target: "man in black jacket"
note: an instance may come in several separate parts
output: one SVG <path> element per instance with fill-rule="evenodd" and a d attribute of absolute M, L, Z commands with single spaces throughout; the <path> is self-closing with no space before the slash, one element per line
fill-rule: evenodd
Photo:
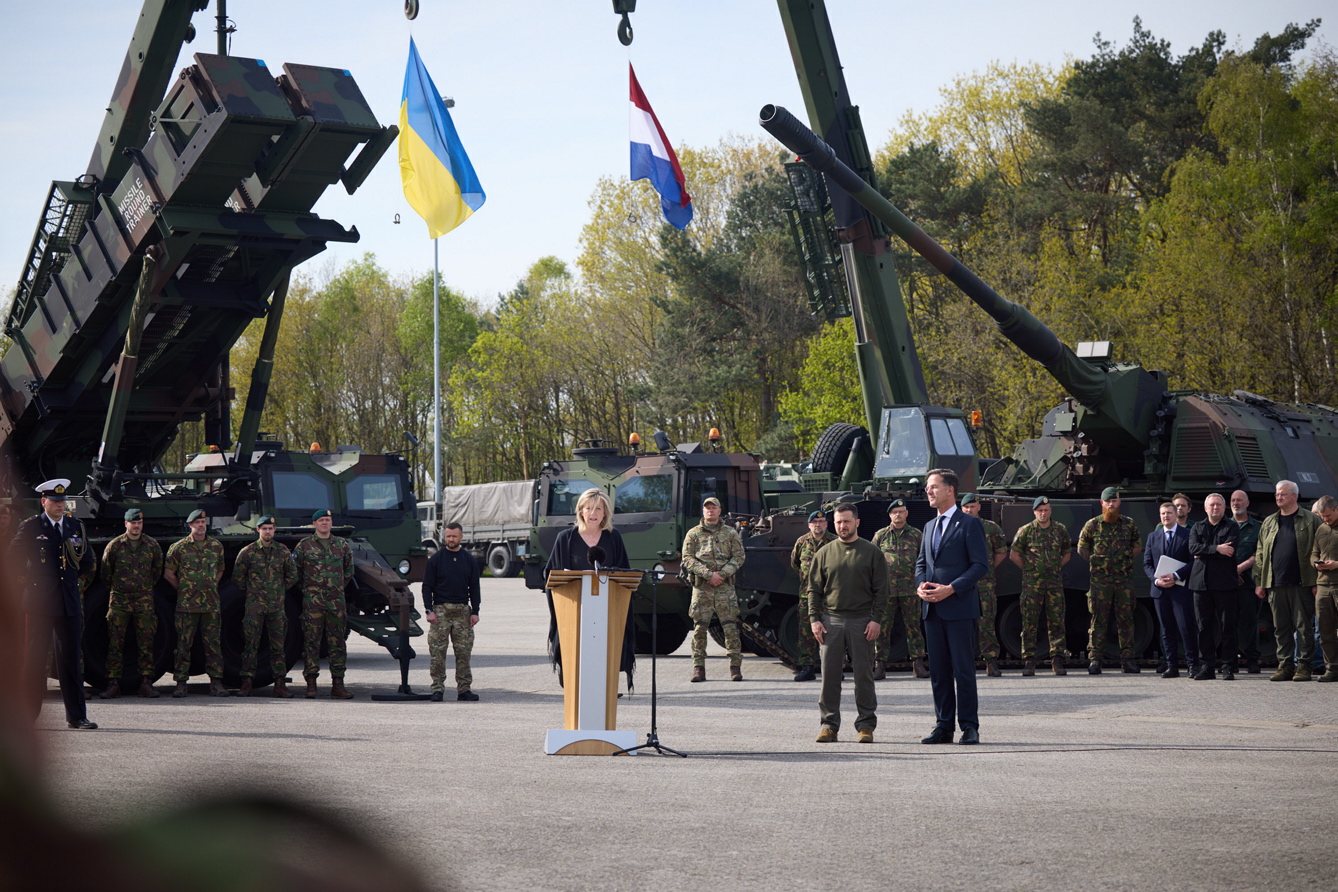
<path fill-rule="evenodd" d="M 427 562 L 422 585 L 422 592 L 427 621 L 430 625 L 428 638 L 430 656 L 431 700 L 439 702 L 444 700 L 445 660 L 448 645 L 454 648 L 457 701 L 478 701 L 480 696 L 471 690 L 472 674 L 470 662 L 474 640 L 473 628 L 479 621 L 481 567 L 472 555 L 461 547 L 463 534 L 460 523 L 452 522 L 445 525 L 443 536 L 445 547 L 437 551 Z"/>
<path fill-rule="evenodd" d="M 1193 561 L 1188 585 L 1193 594 L 1199 638 L 1199 650 L 1202 666 L 1193 678 L 1197 680 L 1215 679 L 1214 654 L 1222 667 L 1222 677 L 1226 680 L 1234 679 L 1237 631 L 1237 601 L 1235 593 L 1240 581 L 1234 556 L 1239 537 L 1239 526 L 1226 515 L 1226 499 L 1216 492 L 1205 499 L 1204 506 L 1207 518 L 1191 526 L 1189 549 Z"/>

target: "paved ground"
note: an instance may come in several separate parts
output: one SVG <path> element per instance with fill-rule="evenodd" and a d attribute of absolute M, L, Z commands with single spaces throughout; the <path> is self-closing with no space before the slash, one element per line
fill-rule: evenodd
<path fill-rule="evenodd" d="M 542 599 L 517 581 L 486 579 L 474 664 L 480 703 L 379 703 L 370 694 L 395 690 L 399 670 L 384 652 L 354 639 L 348 661 L 353 702 L 228 698 L 92 701 L 89 714 L 104 730 L 65 732 L 56 699 L 48 699 L 40 723 L 53 753 L 56 796 L 82 821 L 96 828 L 233 783 L 323 802 L 420 866 L 433 886 L 466 890 L 704 888 L 733 889 L 1333 890 L 1338 872 L 1333 843 L 1338 747 L 1338 685 L 1268 683 L 1266 674 L 1210 683 L 1117 674 L 981 678 L 982 747 L 925 747 L 917 742 L 933 725 L 929 682 L 898 673 L 878 685 L 881 723 L 874 746 L 846 742 L 817 746 L 817 684 L 800 684 L 777 662 L 750 657 L 742 684 L 728 682 L 724 654 L 713 644 L 707 684 L 690 686 L 687 649 L 660 661 L 659 731 L 664 744 L 691 753 L 688 759 L 545 757 L 544 730 L 562 725 L 561 695 L 542 651 L 546 617 Z M 650 662 L 640 662 L 635 694 L 620 701 L 619 724 L 644 736 L 650 725 Z M 427 690 L 426 653 L 415 661 L 410 682 Z"/>

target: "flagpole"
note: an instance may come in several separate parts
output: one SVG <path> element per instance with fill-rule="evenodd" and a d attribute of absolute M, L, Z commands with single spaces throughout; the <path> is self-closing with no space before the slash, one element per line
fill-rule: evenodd
<path fill-rule="evenodd" d="M 435 512 L 439 523 L 444 521 L 441 515 L 442 510 L 442 471 L 440 361 L 439 308 L 439 240 L 434 237 L 433 316 L 433 373 L 434 457 L 434 501 L 436 505 Z"/>

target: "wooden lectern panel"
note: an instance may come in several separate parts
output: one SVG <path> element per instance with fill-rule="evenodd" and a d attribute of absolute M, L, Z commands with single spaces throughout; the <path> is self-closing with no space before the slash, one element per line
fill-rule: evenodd
<path fill-rule="evenodd" d="M 591 597 L 607 597 L 609 621 L 607 640 L 607 666 L 605 700 L 605 730 L 616 730 L 617 688 L 627 613 L 633 591 L 639 583 L 642 575 L 640 571 L 555 571 L 549 573 L 548 586 L 553 595 L 554 610 L 559 636 L 564 687 L 564 729 L 577 730 L 580 686 L 580 639 L 582 583 L 585 578 L 590 577 Z"/>

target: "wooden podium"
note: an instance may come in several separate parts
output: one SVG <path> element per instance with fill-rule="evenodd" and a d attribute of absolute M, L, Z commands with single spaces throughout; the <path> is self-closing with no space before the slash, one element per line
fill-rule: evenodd
<path fill-rule="evenodd" d="M 552 593 L 559 638 L 564 689 L 564 729 L 547 731 L 544 753 L 567 755 L 607 755 L 636 745 L 635 731 L 616 731 L 617 686 L 627 614 L 633 590 L 640 584 L 641 571 L 553 571 L 548 576 L 547 584 Z"/>

